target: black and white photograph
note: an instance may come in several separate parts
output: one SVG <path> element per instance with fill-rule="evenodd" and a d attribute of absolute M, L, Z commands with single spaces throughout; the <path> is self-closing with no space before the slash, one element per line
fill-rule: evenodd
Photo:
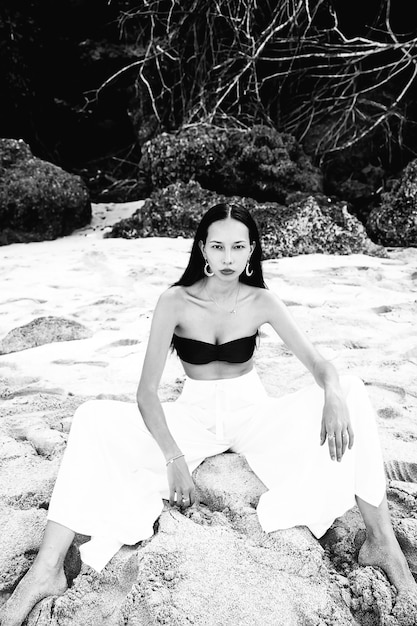
<path fill-rule="evenodd" d="M 417 24 L 413 2 L 318 0 L 3 0 L 0 15 L 0 626 L 417 626 Z"/>

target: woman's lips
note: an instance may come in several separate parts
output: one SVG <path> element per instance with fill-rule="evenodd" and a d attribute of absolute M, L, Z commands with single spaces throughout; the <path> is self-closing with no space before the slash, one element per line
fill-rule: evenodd
<path fill-rule="evenodd" d="M 234 272 L 234 270 L 233 270 L 227 269 L 229 270 L 221 270 L 221 273 L 227 275 L 233 274 Z"/>

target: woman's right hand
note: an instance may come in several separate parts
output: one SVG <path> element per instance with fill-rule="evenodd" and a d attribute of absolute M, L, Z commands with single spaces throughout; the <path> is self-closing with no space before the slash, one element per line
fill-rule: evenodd
<path fill-rule="evenodd" d="M 186 508 L 193 505 L 195 501 L 195 486 L 184 457 L 180 457 L 167 465 L 167 472 L 170 496 L 169 501 L 171 506 L 177 505 L 182 508 Z"/>

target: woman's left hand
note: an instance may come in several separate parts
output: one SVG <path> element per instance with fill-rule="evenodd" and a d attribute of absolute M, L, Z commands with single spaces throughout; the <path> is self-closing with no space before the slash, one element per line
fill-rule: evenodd
<path fill-rule="evenodd" d="M 325 405 L 324 404 L 321 428 L 320 444 L 323 445 L 327 439 L 331 458 L 340 462 L 347 448 L 351 449 L 354 442 L 354 436 L 345 399 L 340 392 L 326 393 Z"/>

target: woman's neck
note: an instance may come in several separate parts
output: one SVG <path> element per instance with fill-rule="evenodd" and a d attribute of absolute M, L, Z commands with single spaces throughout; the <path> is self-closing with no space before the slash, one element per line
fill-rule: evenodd
<path fill-rule="evenodd" d="M 207 278 L 204 286 L 206 290 L 208 290 L 209 294 L 215 297 L 222 298 L 226 298 L 232 294 L 234 294 L 238 288 L 239 284 L 239 280 L 238 278 L 231 281 L 222 281 L 214 277 L 210 277 L 212 278 Z"/>

